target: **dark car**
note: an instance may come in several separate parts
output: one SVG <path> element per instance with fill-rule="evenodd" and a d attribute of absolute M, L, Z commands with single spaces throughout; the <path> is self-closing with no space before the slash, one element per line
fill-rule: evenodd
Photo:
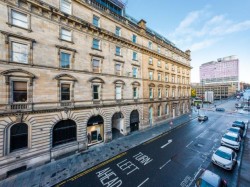
<path fill-rule="evenodd" d="M 216 111 L 224 112 L 226 110 L 223 108 L 216 108 Z"/>
<path fill-rule="evenodd" d="M 243 135 L 243 130 L 241 128 L 237 127 L 229 127 L 231 128 L 227 129 L 227 131 L 230 131 L 234 133 L 239 134 L 242 139 Z"/>
<path fill-rule="evenodd" d="M 196 181 L 195 183 L 195 187 L 227 187 L 227 182 L 224 180 L 218 175 L 208 170 L 205 170 L 201 175 Z"/>
<path fill-rule="evenodd" d="M 244 132 L 245 128 L 245 123 L 242 121 L 234 121 L 232 125 L 234 127 L 238 127 L 242 129 Z"/>
<path fill-rule="evenodd" d="M 200 115 L 199 117 L 198 115 L 198 121 L 204 121 L 208 120 L 208 117 L 204 115 Z"/>

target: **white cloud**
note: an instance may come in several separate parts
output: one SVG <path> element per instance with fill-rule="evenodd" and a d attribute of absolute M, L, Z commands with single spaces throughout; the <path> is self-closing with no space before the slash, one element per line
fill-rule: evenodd
<path fill-rule="evenodd" d="M 182 20 L 173 33 L 169 34 L 168 37 L 171 41 L 175 41 L 176 45 L 179 47 L 185 47 L 185 49 L 190 48 L 194 51 L 200 50 L 210 46 L 228 35 L 232 33 L 238 32 L 250 29 L 250 20 L 245 20 L 241 22 L 236 23 L 235 21 L 228 19 L 226 15 L 222 14 L 216 15 L 210 11 L 210 7 L 206 7 L 200 10 L 189 12 L 186 17 Z"/>
<path fill-rule="evenodd" d="M 181 30 L 186 28 L 188 27 L 198 19 L 201 13 L 201 11 L 193 11 L 195 12 L 191 12 L 185 17 L 187 18 L 184 18 L 184 21 L 183 19 L 177 28 L 176 31 L 181 31 Z"/>
<path fill-rule="evenodd" d="M 214 44 L 220 40 L 218 39 L 206 39 L 200 42 L 195 43 L 190 46 L 190 49 L 192 52 L 200 50 L 208 47 Z"/>
<path fill-rule="evenodd" d="M 228 28 L 226 31 L 227 34 L 231 33 L 236 32 L 242 31 L 250 29 L 250 20 L 246 20 L 248 21 L 244 21 L 237 24 L 235 24 Z"/>

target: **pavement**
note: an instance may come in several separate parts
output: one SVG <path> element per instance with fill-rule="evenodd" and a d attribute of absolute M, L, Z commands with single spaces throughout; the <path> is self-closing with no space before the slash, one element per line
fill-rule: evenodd
<path fill-rule="evenodd" d="M 244 140 L 244 142 L 243 155 L 241 164 L 240 169 L 238 181 L 238 187 L 245 187 L 250 186 L 250 176 L 249 178 L 250 170 L 250 128 L 248 128 L 247 131 L 246 136 Z"/>
<path fill-rule="evenodd" d="M 171 131 L 187 122 L 192 120 L 197 117 L 197 113 L 189 113 L 182 116 L 159 123 L 150 128 L 140 131 L 134 132 L 127 136 L 122 137 L 115 139 L 108 143 L 104 143 L 91 147 L 86 151 L 69 156 L 68 157 L 53 161 L 49 163 L 33 169 L 24 172 L 8 178 L 4 180 L 0 181 L 0 187 L 10 187 L 15 186 L 36 187 L 51 186 L 56 184 L 63 180 L 68 178 L 78 173 L 88 169 L 105 161 L 117 155 L 126 151 L 160 135 L 166 132 Z"/>

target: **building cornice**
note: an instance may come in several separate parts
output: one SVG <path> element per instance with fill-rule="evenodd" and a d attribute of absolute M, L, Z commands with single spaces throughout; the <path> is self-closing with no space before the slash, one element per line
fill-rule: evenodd
<path fill-rule="evenodd" d="M 26 6 L 21 6 L 18 0 L 12 2 L 14 3 L 7 2 L 10 5 L 13 5 L 36 15 L 48 19 L 57 23 L 58 24 L 64 24 L 64 25 L 82 32 L 93 34 L 97 33 L 104 38 L 115 41 L 119 41 L 126 45 L 130 48 L 135 49 L 145 54 L 150 54 L 150 56 L 154 56 L 164 61 L 169 60 L 175 63 L 186 67 L 191 69 L 191 65 L 183 63 L 171 58 L 166 56 L 167 55 L 160 54 L 141 45 L 134 43 L 127 39 L 117 36 L 113 33 L 106 30 L 102 28 L 98 28 L 87 22 L 75 16 L 66 14 L 60 11 L 59 9 L 39 0 L 23 0 L 22 3 L 26 3 Z M 178 51 L 173 51 L 173 46 L 169 45 L 164 47 L 178 54 Z M 180 56 L 184 57 L 188 60 L 190 60 L 190 56 L 183 52 L 184 53 Z M 74 0 L 81 3 L 82 5 L 89 6 L 85 1 Z M 136 31 L 132 31 L 134 32 L 142 36 L 140 32 Z M 160 45 L 163 45 L 163 43 L 156 42 Z M 6 0 L 0 0 L 0 1 L 6 2 Z M 143 37 L 148 38 L 144 34 Z M 152 41 L 153 38 L 149 38 Z"/>
<path fill-rule="evenodd" d="M 31 110 L 5 111 L 1 113 L 0 112 L 0 117 L 12 116 L 18 114 L 28 115 L 33 114 L 53 113 L 56 112 L 67 111 L 71 110 L 74 111 L 81 110 L 98 108 L 117 107 L 135 105 L 140 105 L 149 104 L 166 102 L 170 103 L 184 101 L 188 101 L 191 99 L 188 97 L 184 97 L 180 98 L 167 98 L 156 99 L 158 98 L 150 99 L 130 99 L 131 102 L 128 102 L 124 100 L 124 102 L 117 102 L 101 104 L 95 104 L 78 106 L 66 107 L 59 107 L 61 108 L 56 107 L 47 109 L 35 109 Z M 2 104 L 0 104 L 0 106 L 6 106 L 8 105 Z M 32 103 L 32 105 L 35 105 L 35 103 Z M 77 101 L 73 102 L 76 103 L 77 103 Z M 52 102 L 55 103 L 59 103 L 57 102 Z M 38 104 L 42 104 L 44 103 L 40 103 Z"/>

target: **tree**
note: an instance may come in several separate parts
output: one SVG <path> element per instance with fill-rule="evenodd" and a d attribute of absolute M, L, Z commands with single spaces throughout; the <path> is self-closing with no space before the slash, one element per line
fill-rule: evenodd
<path fill-rule="evenodd" d="M 195 98 L 196 96 L 196 90 L 195 89 L 191 89 L 191 97 Z"/>

